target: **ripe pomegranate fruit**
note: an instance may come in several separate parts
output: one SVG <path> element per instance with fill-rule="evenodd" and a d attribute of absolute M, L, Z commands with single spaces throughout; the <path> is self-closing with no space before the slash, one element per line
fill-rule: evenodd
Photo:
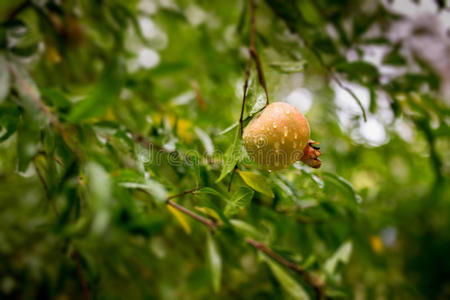
<path fill-rule="evenodd" d="M 276 102 L 267 106 L 264 110 L 254 117 L 246 127 L 243 133 L 243 142 L 248 154 L 251 159 L 259 164 L 262 168 L 270 170 L 278 170 L 286 168 L 296 161 L 300 160 L 314 168 L 319 168 L 321 165 L 321 160 L 317 157 L 321 155 L 320 148 L 315 146 L 316 142 L 310 140 L 310 128 L 306 119 L 300 111 L 295 107 L 287 103 L 281 102 Z"/>

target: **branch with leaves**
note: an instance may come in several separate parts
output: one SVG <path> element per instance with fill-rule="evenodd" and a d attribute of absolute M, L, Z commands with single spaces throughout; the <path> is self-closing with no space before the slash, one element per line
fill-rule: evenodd
<path fill-rule="evenodd" d="M 325 284 L 323 280 L 312 274 L 300 266 L 284 258 L 275 252 L 263 243 L 254 240 L 249 238 L 245 238 L 245 242 L 260 251 L 264 253 L 285 267 L 299 274 L 315 291 L 318 300 L 326 299 L 325 290 Z M 218 223 L 209 219 L 203 217 L 179 204 L 177 204 L 171 200 L 189 194 L 194 194 L 203 188 L 199 187 L 182 192 L 169 197 L 166 200 L 166 204 L 178 210 L 186 215 L 208 227 L 208 229 L 212 232 L 219 228 Z M 146 190 L 141 190 L 148 194 L 149 194 Z"/>
<path fill-rule="evenodd" d="M 245 75 L 245 79 L 243 89 L 243 96 L 241 109 L 239 121 L 240 127 L 240 134 L 242 137 L 243 131 L 243 119 L 245 107 L 246 97 L 249 83 L 249 79 L 251 70 L 251 64 L 254 59 L 256 66 L 258 78 L 260 84 L 264 90 L 266 98 L 266 107 L 269 103 L 269 97 L 264 74 L 261 62 L 255 46 L 256 33 L 255 16 L 255 11 L 256 9 L 255 4 L 255 0 L 249 0 L 250 10 L 250 33 L 249 56 L 248 61 L 246 66 Z"/>

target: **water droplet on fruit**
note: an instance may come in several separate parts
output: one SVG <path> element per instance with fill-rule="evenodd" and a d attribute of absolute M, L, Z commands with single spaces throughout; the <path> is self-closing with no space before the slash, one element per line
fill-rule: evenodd
<path fill-rule="evenodd" d="M 284 126 L 284 137 L 287 137 L 288 133 L 288 129 L 287 126 Z"/>
<path fill-rule="evenodd" d="M 274 121 L 273 123 L 273 128 L 276 129 L 277 127 L 277 125 Z"/>
<path fill-rule="evenodd" d="M 297 139 L 298 138 L 298 134 L 296 132 L 294 135 L 294 139 Z"/>
<path fill-rule="evenodd" d="M 279 149 L 280 145 L 277 141 L 274 146 L 275 146 L 275 149 Z"/>
<path fill-rule="evenodd" d="M 281 140 L 282 145 L 283 144 L 285 144 L 285 139 L 283 137 Z"/>
<path fill-rule="evenodd" d="M 291 113 L 289 112 L 291 111 L 287 110 L 284 112 L 288 115 Z"/>

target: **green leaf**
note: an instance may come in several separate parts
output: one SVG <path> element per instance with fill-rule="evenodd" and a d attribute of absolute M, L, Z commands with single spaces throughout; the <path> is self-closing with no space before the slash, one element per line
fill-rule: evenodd
<path fill-rule="evenodd" d="M 266 98 L 265 94 L 262 93 L 257 95 L 254 97 L 254 101 L 248 101 L 249 107 L 250 108 L 249 111 L 247 118 L 252 116 L 254 115 L 263 109 L 266 105 Z"/>
<path fill-rule="evenodd" d="M 302 286 L 281 266 L 277 263 L 272 260 L 264 254 L 260 253 L 263 260 L 267 263 L 275 277 L 287 294 L 294 299 L 303 300 L 310 300 L 309 296 Z"/>
<path fill-rule="evenodd" d="M 10 75 L 6 58 L 2 55 L 0 55 L 0 103 L 8 96 L 10 88 Z"/>
<path fill-rule="evenodd" d="M 26 111 L 22 115 L 22 119 L 18 127 L 18 141 L 17 145 L 18 149 L 18 170 L 21 172 L 25 172 L 27 169 L 29 164 L 38 151 L 40 135 L 39 132 L 40 131 L 39 126 L 36 126 L 36 122 L 33 115 Z"/>
<path fill-rule="evenodd" d="M 197 127 L 196 126 L 194 130 L 197 135 L 202 143 L 205 150 L 208 155 L 212 155 L 214 151 L 214 147 L 213 143 L 211 139 L 207 133 L 201 129 Z"/>
<path fill-rule="evenodd" d="M 127 188 L 136 189 L 142 189 L 146 191 L 153 196 L 157 203 L 161 204 L 164 203 L 167 198 L 167 191 L 165 187 L 160 183 L 154 180 L 150 179 L 146 179 L 145 183 L 127 182 L 120 182 L 119 185 L 120 186 Z"/>
<path fill-rule="evenodd" d="M 325 38 L 322 38 L 315 40 L 312 47 L 318 50 L 327 54 L 335 55 L 337 52 L 337 50 L 331 39 Z"/>
<path fill-rule="evenodd" d="M 253 199 L 254 192 L 253 190 L 246 187 L 239 187 L 239 188 L 233 195 L 231 199 L 227 204 L 224 210 L 224 212 L 225 216 L 230 217 L 234 215 L 239 212 L 239 210 L 244 208 L 248 206 L 250 204 L 252 197 Z"/>
<path fill-rule="evenodd" d="M 279 72 L 289 74 L 303 72 L 307 65 L 307 62 L 303 60 L 299 61 L 290 61 L 276 62 L 270 63 L 270 66 Z"/>
<path fill-rule="evenodd" d="M 373 65 L 367 62 L 363 61 L 356 61 L 352 62 L 348 62 L 339 64 L 336 67 L 337 71 L 347 73 L 349 79 L 364 83 L 374 83 L 378 82 L 379 76 L 379 72 L 377 68 Z"/>
<path fill-rule="evenodd" d="M 253 238 L 259 240 L 263 239 L 265 237 L 259 232 L 258 232 L 256 228 L 249 224 L 240 220 L 236 219 L 231 219 L 230 222 L 235 230 L 240 233 L 244 236 Z"/>
<path fill-rule="evenodd" d="M 217 247 L 210 233 L 209 232 L 207 239 L 207 243 L 208 259 L 211 273 L 211 277 L 214 290 L 216 293 L 219 292 L 220 288 L 222 268 L 222 259 Z"/>
<path fill-rule="evenodd" d="M 399 66 L 403 66 L 407 64 L 407 62 L 405 58 L 401 55 L 399 51 L 399 47 L 397 46 L 398 47 L 394 47 L 394 49 L 386 54 L 383 58 L 382 63 L 388 65 Z"/>
<path fill-rule="evenodd" d="M 17 129 L 20 120 L 19 117 L 20 115 L 16 105 L 11 104 L 9 105 L 0 107 L 0 126 L 4 128 L 5 129 L 5 133 L 0 136 L 0 142 L 2 142 L 8 139 Z"/>
<path fill-rule="evenodd" d="M 244 153 L 242 140 L 240 136 L 239 127 L 236 132 L 235 138 L 233 143 L 228 149 L 225 154 L 223 161 L 223 164 L 220 176 L 219 177 L 216 181 L 216 182 L 220 182 L 222 180 L 231 172 L 232 172 L 238 161 L 242 159 Z"/>
<path fill-rule="evenodd" d="M 200 194 L 208 194 L 216 196 L 222 199 L 226 200 L 226 198 L 223 194 L 216 190 L 212 188 L 208 187 L 205 187 L 201 189 L 195 192 L 195 193 Z"/>
<path fill-rule="evenodd" d="M 272 198 L 274 197 L 274 194 L 272 190 L 270 182 L 263 176 L 249 171 L 239 171 L 239 174 L 246 184 L 252 188 L 256 191 L 265 195 Z"/>
<path fill-rule="evenodd" d="M 371 86 L 367 89 L 369 89 L 370 101 L 369 110 L 371 113 L 375 113 L 377 106 L 376 98 L 377 98 L 375 87 Z"/>
<path fill-rule="evenodd" d="M 113 102 L 118 99 L 122 87 L 123 81 L 122 75 L 124 71 L 120 64 L 116 63 L 113 63 L 105 69 L 98 83 L 86 98 L 75 105 L 68 117 L 68 121 L 75 123 L 88 119 L 102 116 Z"/>
<path fill-rule="evenodd" d="M 345 264 L 349 261 L 352 251 L 352 243 L 351 241 L 347 241 L 342 244 L 330 258 L 326 261 L 324 265 L 324 269 L 328 274 L 333 275 L 335 272 L 340 261 L 341 262 Z"/>
<path fill-rule="evenodd" d="M 44 100 L 50 104 L 56 107 L 66 109 L 70 107 L 71 106 L 71 102 L 66 98 L 64 94 L 56 89 L 50 89 L 46 88 L 48 89 L 41 89 L 42 96 Z"/>
<path fill-rule="evenodd" d="M 239 122 L 235 122 L 237 123 L 234 123 L 228 127 L 219 132 L 217 135 L 223 135 L 229 132 L 238 126 L 239 126 Z"/>
<path fill-rule="evenodd" d="M 356 203 L 360 203 L 362 201 L 361 197 L 356 191 L 353 187 L 351 183 L 344 178 L 338 175 L 328 172 L 323 172 L 322 174 L 327 177 L 340 184 L 345 190 L 349 192 L 353 199 Z"/>

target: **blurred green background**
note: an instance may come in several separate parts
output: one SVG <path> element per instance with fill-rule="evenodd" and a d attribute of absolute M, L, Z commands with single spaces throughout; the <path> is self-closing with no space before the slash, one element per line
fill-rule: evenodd
<path fill-rule="evenodd" d="M 315 170 L 298 163 L 281 172 L 264 172 L 245 160 L 237 162 L 240 172 L 235 174 L 228 192 L 234 162 L 228 153 L 234 148 L 245 157 L 236 135 L 249 47 L 249 1 L 129 0 L 0 0 L 0 295 L 2 299 L 317 299 L 317 292 L 306 279 L 245 243 L 246 236 L 263 243 L 322 282 L 327 299 L 450 299 L 450 163 L 450 40 L 450 6 L 445 1 L 256 0 L 256 47 L 262 62 L 271 101 L 285 101 L 299 108 L 309 120 L 312 139 L 321 142 L 323 168 Z M 166 197 L 201 186 L 206 188 L 173 200 L 194 212 L 219 224 L 215 232 L 164 203 Z M 245 113 L 247 120 L 264 106 L 265 100 L 253 63 Z"/>

